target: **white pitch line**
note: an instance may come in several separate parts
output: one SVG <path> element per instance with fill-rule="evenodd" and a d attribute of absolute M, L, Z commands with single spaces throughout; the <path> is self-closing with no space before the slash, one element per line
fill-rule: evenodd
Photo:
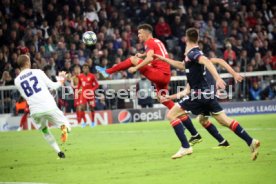
<path fill-rule="evenodd" d="M 26 182 L 0 182 L 0 184 L 49 184 L 47 183 L 40 183 Z"/>
<path fill-rule="evenodd" d="M 94 132 L 95 133 L 103 134 L 116 133 L 130 133 L 128 134 L 137 133 L 144 133 L 161 132 L 170 132 L 171 130 L 167 129 L 169 130 L 136 130 L 126 131 L 128 130 L 124 131 L 115 131 L 117 130 L 112 131 L 108 131 Z M 245 128 L 246 131 L 276 131 L 276 128 Z M 226 128 L 224 129 L 218 128 L 219 131 L 228 131 L 230 130 Z M 202 131 L 206 130 L 202 128 L 196 130 Z"/>

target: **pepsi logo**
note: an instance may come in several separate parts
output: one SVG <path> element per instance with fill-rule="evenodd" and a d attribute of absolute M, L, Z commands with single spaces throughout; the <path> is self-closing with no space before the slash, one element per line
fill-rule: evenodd
<path fill-rule="evenodd" d="M 126 110 L 123 110 L 119 112 L 118 117 L 118 121 L 121 123 L 125 123 L 130 122 L 132 118 L 131 117 L 131 113 L 130 112 Z"/>

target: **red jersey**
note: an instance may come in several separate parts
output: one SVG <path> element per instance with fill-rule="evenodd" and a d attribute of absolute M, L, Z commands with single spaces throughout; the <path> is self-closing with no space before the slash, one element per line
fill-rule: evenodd
<path fill-rule="evenodd" d="M 168 53 L 163 43 L 159 40 L 155 38 L 149 38 L 144 44 L 144 46 L 147 53 L 149 50 L 153 50 L 154 52 L 154 54 L 162 55 L 164 57 L 168 58 Z M 170 65 L 167 63 L 157 58 L 153 58 L 155 59 L 151 62 L 152 67 L 159 69 L 161 71 L 166 74 L 170 74 Z"/>
<path fill-rule="evenodd" d="M 98 88 L 99 84 L 98 83 L 95 76 L 91 73 L 89 73 L 86 75 L 82 73 L 83 74 L 78 75 L 79 80 L 78 85 L 78 89 L 82 89 L 82 91 L 87 90 L 85 89 L 90 89 L 94 91 Z"/>

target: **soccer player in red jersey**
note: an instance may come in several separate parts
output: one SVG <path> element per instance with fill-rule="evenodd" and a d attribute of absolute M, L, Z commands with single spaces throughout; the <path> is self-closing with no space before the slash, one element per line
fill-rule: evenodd
<path fill-rule="evenodd" d="M 71 78 L 71 83 L 72 87 L 74 90 L 74 105 L 76 108 L 76 112 L 78 124 L 80 124 L 82 119 L 86 122 L 85 111 L 85 107 L 82 106 L 84 100 L 82 94 L 81 96 L 81 92 L 79 82 L 79 76 L 81 72 L 81 69 L 79 65 L 75 65 L 73 71 L 73 76 Z"/>
<path fill-rule="evenodd" d="M 148 24 L 143 24 L 138 27 L 138 37 L 140 42 L 144 44 L 145 50 L 143 54 L 139 53 L 112 67 L 107 69 L 96 65 L 96 70 L 102 74 L 106 78 L 111 74 L 119 71 L 128 69 L 129 73 L 134 73 L 138 71 L 148 79 L 153 82 L 157 90 L 157 97 L 159 100 L 160 96 L 166 95 L 168 89 L 171 74 L 170 69 L 170 65 L 167 63 L 154 56 L 154 54 L 160 55 L 168 59 L 168 54 L 166 49 L 163 43 L 159 40 L 153 37 L 152 33 L 153 31 L 152 26 Z M 194 127 L 191 120 L 187 115 L 182 115 L 184 116 L 179 117 L 182 121 L 183 125 L 188 129 L 194 139 L 192 140 L 195 142 L 199 142 L 202 140 L 201 137 Z M 174 102 L 171 100 L 166 101 L 161 103 L 170 109 L 174 106 Z"/>
<path fill-rule="evenodd" d="M 168 90 L 168 85 L 170 81 L 171 72 L 170 71 L 170 65 L 153 56 L 153 54 L 158 54 L 168 58 L 168 54 L 166 49 L 161 41 L 157 39 L 152 37 L 152 27 L 147 24 L 143 24 L 138 27 L 138 37 L 140 41 L 144 43 L 144 46 L 146 51 L 143 55 L 139 53 L 112 67 L 107 69 L 97 66 L 95 67 L 106 79 L 109 75 L 119 71 L 129 69 L 127 70 L 131 73 L 138 71 L 155 84 L 158 93 L 161 89 Z M 174 105 L 174 101 L 170 101 L 163 104 L 170 109 Z"/>
<path fill-rule="evenodd" d="M 88 103 L 91 114 L 91 127 L 93 127 L 95 126 L 94 117 L 95 111 L 94 113 L 94 108 L 96 104 L 95 101 L 95 91 L 99 86 L 99 85 L 96 78 L 93 74 L 89 72 L 89 66 L 88 64 L 84 64 L 82 68 L 83 72 L 78 77 L 79 80 L 78 87 L 81 91 L 81 95 L 80 95 L 83 100 L 82 105 L 85 109 L 86 104 Z M 84 127 L 86 126 L 86 122 L 84 122 L 82 126 Z"/>

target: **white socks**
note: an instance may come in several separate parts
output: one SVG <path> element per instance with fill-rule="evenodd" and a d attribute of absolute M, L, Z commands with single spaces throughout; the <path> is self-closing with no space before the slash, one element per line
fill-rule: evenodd
<path fill-rule="evenodd" d="M 45 139 L 56 152 L 57 153 L 59 153 L 61 151 L 53 135 L 49 132 L 50 133 L 43 133 L 43 135 Z"/>

